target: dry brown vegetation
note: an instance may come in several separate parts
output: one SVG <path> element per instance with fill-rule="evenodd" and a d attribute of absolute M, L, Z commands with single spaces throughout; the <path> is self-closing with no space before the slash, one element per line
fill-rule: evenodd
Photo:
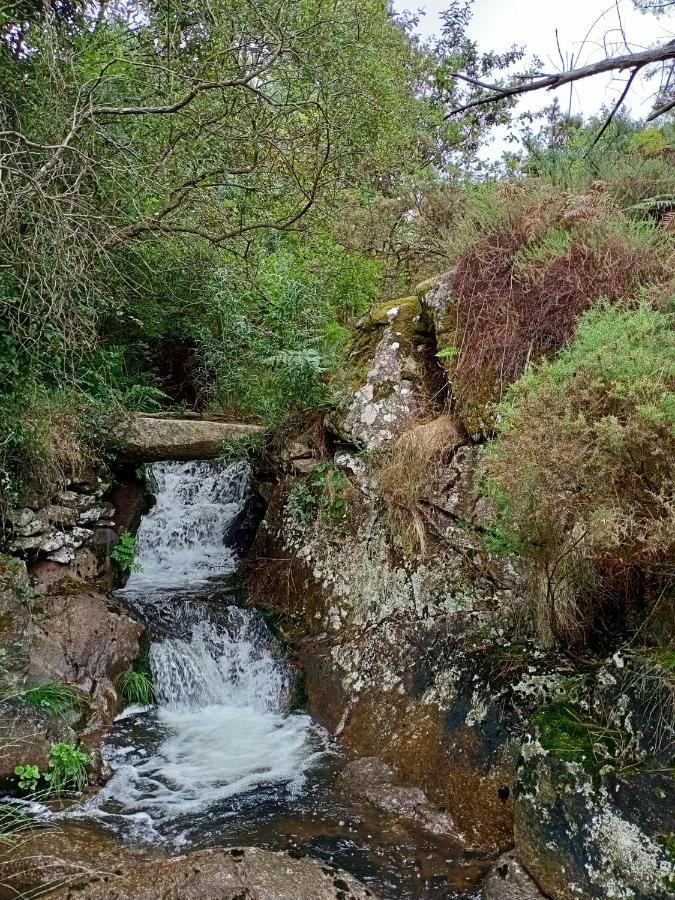
<path fill-rule="evenodd" d="M 425 522 L 424 502 L 437 484 L 438 475 L 442 465 L 463 442 L 464 438 L 453 418 L 446 414 L 427 422 L 414 424 L 401 435 L 393 446 L 381 459 L 377 472 L 377 477 L 381 496 L 384 500 L 391 532 L 400 540 L 405 552 L 425 555 L 427 548 L 427 530 Z"/>
<path fill-rule="evenodd" d="M 495 191 L 489 217 L 458 243 L 454 283 L 454 302 L 445 331 L 453 336 L 457 354 L 453 364 L 453 388 L 460 410 L 475 402 L 501 398 L 506 387 L 520 377 L 530 362 L 551 357 L 573 337 L 578 316 L 601 298 L 614 302 L 633 298 L 648 285 L 657 286 L 668 279 L 674 256 L 673 245 L 659 229 L 629 220 L 610 197 L 603 183 L 595 183 L 587 194 L 574 196 L 537 185 L 510 185 Z"/>

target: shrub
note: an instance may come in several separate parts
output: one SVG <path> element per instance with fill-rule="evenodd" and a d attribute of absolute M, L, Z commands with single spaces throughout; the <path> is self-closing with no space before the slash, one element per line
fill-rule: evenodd
<path fill-rule="evenodd" d="M 498 499 L 499 527 L 530 561 L 530 593 L 540 638 L 549 644 L 555 635 L 579 640 L 597 620 L 601 610 L 618 615 L 621 628 L 629 626 L 622 606 L 631 595 L 639 613 L 672 582 L 675 544 L 675 334 L 672 314 L 658 312 L 644 304 L 629 310 L 603 304 L 582 315 L 574 342 L 554 361 L 535 366 L 512 388 L 498 409 L 499 433 L 487 456 L 488 493 Z"/>
<path fill-rule="evenodd" d="M 536 182 L 522 185 L 506 185 L 489 195 L 493 216 L 482 215 L 472 239 L 455 257 L 457 261 L 453 284 L 455 303 L 443 326 L 450 343 L 459 350 L 446 364 L 451 374 L 454 396 L 473 433 L 471 408 L 502 397 L 507 386 L 521 376 L 529 364 L 552 356 L 573 337 L 578 316 L 601 298 L 614 302 L 636 297 L 641 286 L 667 278 L 669 260 L 673 259 L 673 245 L 654 224 L 628 220 L 602 187 L 581 196 L 566 195 Z"/>

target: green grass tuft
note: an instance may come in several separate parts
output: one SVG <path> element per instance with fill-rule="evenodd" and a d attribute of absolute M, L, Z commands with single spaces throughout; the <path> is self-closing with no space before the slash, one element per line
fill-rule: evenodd
<path fill-rule="evenodd" d="M 117 686 L 124 699 L 127 704 L 136 704 L 146 706 L 152 704 L 155 698 L 154 687 L 150 675 L 142 671 L 129 670 L 121 675 L 117 681 Z"/>

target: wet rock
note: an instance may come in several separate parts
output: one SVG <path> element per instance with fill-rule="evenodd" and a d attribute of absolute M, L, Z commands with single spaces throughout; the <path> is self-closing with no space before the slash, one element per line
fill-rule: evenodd
<path fill-rule="evenodd" d="M 34 616 L 32 625 L 29 676 L 36 681 L 52 681 L 73 684 L 88 694 L 95 707 L 109 722 L 118 710 L 119 703 L 113 685 L 118 676 L 130 668 L 138 653 L 138 643 L 143 627 L 126 616 L 109 610 L 104 595 L 91 591 L 81 591 L 60 596 L 47 596 L 40 612 Z"/>
<path fill-rule="evenodd" d="M 513 852 L 508 852 L 499 857 L 490 871 L 483 885 L 482 900 L 544 900 L 544 896 Z"/>
<path fill-rule="evenodd" d="M 373 894 L 348 873 L 312 860 L 255 848 L 232 848 L 196 852 L 173 858 L 166 858 L 155 852 L 144 853 L 120 847 L 110 839 L 81 830 L 69 829 L 61 832 L 45 832 L 32 835 L 21 841 L 20 853 L 0 860 L 0 881 L 16 896 L 50 884 L 54 889 L 50 896 L 62 898 L 87 898 L 94 900 L 240 900 L 247 898 L 261 900 L 375 900 Z M 29 867 L 24 862 L 27 855 L 32 859 Z"/>
<path fill-rule="evenodd" d="M 524 746 L 524 761 L 520 768 L 515 813 L 516 852 L 541 889 L 555 900 L 577 900 L 580 896 L 592 900 L 665 900 L 671 898 L 675 879 L 675 859 L 666 848 L 667 838 L 675 833 L 675 788 L 671 777 L 658 772 L 640 772 L 624 777 L 609 773 L 604 776 L 591 776 L 579 764 L 566 762 L 548 754 L 535 742 Z"/>
<path fill-rule="evenodd" d="M 444 812 L 431 804 L 424 793 L 418 788 L 403 785 L 398 781 L 392 768 L 375 757 L 359 759 L 347 765 L 340 774 L 340 780 L 348 791 L 366 799 L 377 808 L 413 822 L 425 830 L 437 836 L 447 837 L 459 842 L 462 840 L 451 818 Z"/>
<path fill-rule="evenodd" d="M 242 438 L 261 433 L 264 429 L 259 426 L 198 419 L 187 419 L 165 418 L 137 415 L 133 419 L 123 441 L 125 445 L 121 455 L 122 461 L 138 463 L 166 460 L 190 460 L 213 459 L 219 456 L 223 443 L 234 438 Z"/>
<path fill-rule="evenodd" d="M 48 771 L 51 746 L 58 742 L 76 743 L 75 732 L 61 720 L 47 711 L 22 702 L 18 699 L 0 701 L 0 780 L 15 780 L 14 767 L 25 764 L 35 764 L 42 771 Z"/>

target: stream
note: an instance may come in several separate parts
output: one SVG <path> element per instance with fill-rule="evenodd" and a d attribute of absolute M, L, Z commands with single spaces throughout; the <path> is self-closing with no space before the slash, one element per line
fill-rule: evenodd
<path fill-rule="evenodd" d="M 61 815 L 92 829 L 103 830 L 135 845 L 160 846 L 172 853 L 222 846 L 253 845 L 271 849 L 290 849 L 341 866 L 366 883 L 382 899 L 423 900 L 427 898 L 478 898 L 484 863 L 464 856 L 457 845 L 444 842 L 352 796 L 338 778 L 349 757 L 309 715 L 291 709 L 294 677 L 280 645 L 267 627 L 260 611 L 242 605 L 237 588 L 237 531 L 251 497 L 251 474 L 246 462 L 229 465 L 213 463 L 156 463 L 151 470 L 157 485 L 157 502 L 143 520 L 137 538 L 137 570 L 116 596 L 146 626 L 150 639 L 148 655 L 157 699 L 151 707 L 128 707 L 118 718 L 102 751 L 115 774 L 96 795 Z"/>

